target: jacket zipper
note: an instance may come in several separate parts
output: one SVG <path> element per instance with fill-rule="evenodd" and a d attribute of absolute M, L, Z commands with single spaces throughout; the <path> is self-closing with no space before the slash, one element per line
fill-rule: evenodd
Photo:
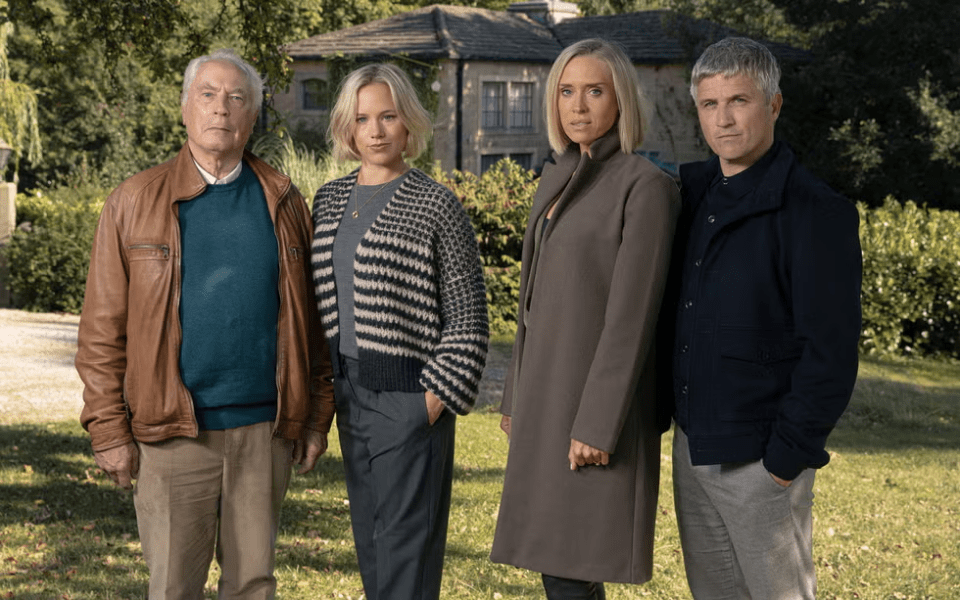
<path fill-rule="evenodd" d="M 158 249 L 162 251 L 164 259 L 168 259 L 170 254 L 170 249 L 169 245 L 163 244 L 136 244 L 128 246 L 128 250 L 143 249 Z"/>
<path fill-rule="evenodd" d="M 277 391 L 277 411 L 274 425 L 273 434 L 277 432 L 282 412 L 282 394 L 280 378 L 281 368 L 284 359 L 283 354 L 283 346 L 281 338 L 282 330 L 280 325 L 283 320 L 284 303 L 283 284 L 284 280 L 283 265 L 283 254 L 284 250 L 279 232 L 280 213 L 285 204 L 292 181 L 290 181 L 280 194 L 276 208 L 273 225 L 278 248 L 278 294 L 279 306 L 277 320 L 277 353 L 275 369 L 275 380 Z"/>

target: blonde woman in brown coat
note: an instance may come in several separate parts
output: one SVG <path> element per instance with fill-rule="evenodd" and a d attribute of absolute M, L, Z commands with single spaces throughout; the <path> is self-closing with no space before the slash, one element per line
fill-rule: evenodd
<path fill-rule="evenodd" d="M 641 583 L 650 579 L 659 475 L 660 435 L 656 412 L 654 338 L 680 200 L 675 182 L 647 160 L 633 153 L 644 137 L 641 97 L 637 72 L 619 46 L 593 38 L 567 47 L 554 63 L 546 83 L 545 112 L 554 163 L 545 165 L 524 239 L 518 331 L 501 406 L 503 428 L 511 443 L 491 560 L 541 572 L 547 599 L 603 600 L 603 582 Z"/>

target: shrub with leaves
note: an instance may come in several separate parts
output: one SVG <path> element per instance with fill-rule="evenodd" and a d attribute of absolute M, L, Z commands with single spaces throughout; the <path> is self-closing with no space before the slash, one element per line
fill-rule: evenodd
<path fill-rule="evenodd" d="M 16 202 L 18 225 L 5 251 L 9 270 L 9 284 L 16 307 L 35 312 L 61 312 L 79 313 L 82 307 L 85 286 L 94 231 L 108 190 L 90 186 L 82 186 L 77 188 L 64 188 L 18 195 Z"/>
<path fill-rule="evenodd" d="M 520 264 L 523 237 L 537 184 L 534 173 L 505 158 L 480 176 L 467 172 L 456 171 L 448 175 L 435 166 L 432 175 L 436 180 L 449 187 L 462 202 L 473 223 L 476 233 L 484 270 L 491 331 L 498 335 L 515 335 L 519 298 Z"/>
<path fill-rule="evenodd" d="M 860 202 L 860 235 L 864 258 L 862 295 L 863 305 L 863 333 L 861 339 L 861 349 L 869 354 L 890 355 L 894 354 L 960 357 L 960 213 L 944 210 L 921 208 L 911 201 L 902 205 L 892 198 L 887 199 L 882 207 L 870 210 Z"/>

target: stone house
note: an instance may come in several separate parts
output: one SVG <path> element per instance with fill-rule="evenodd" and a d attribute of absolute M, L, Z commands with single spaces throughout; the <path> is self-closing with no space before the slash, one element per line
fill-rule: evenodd
<path fill-rule="evenodd" d="M 684 44 L 697 21 L 682 22 L 666 11 L 648 11 L 610 16 L 580 17 L 575 4 L 554 0 L 534 0 L 511 4 L 506 12 L 457 6 L 433 5 L 379 20 L 291 43 L 284 48 L 293 60 L 294 79 L 288 91 L 275 95 L 274 107 L 285 114 L 294 129 L 323 129 L 326 125 L 327 99 L 339 81 L 329 81 L 328 62 L 332 57 L 350 57 L 373 60 L 402 60 L 430 66 L 431 89 L 438 94 L 434 139 L 434 157 L 446 172 L 454 169 L 480 173 L 506 155 L 526 168 L 538 169 L 550 154 L 542 111 L 544 87 L 550 66 L 563 47 L 585 38 L 601 37 L 621 43 L 636 66 L 647 101 L 647 132 L 640 152 L 674 174 L 679 163 L 705 158 L 710 153 L 699 132 L 696 113 L 687 87 L 692 53 Z M 700 25 L 698 34 L 705 38 L 710 34 Z"/>

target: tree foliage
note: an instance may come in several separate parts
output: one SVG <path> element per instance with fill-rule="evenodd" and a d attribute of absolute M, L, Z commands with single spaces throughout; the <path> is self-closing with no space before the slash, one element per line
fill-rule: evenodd
<path fill-rule="evenodd" d="M 183 71 L 190 59 L 219 47 L 233 47 L 263 73 L 270 87 L 284 88 L 292 76 L 280 46 L 288 39 L 297 15 L 293 0 L 194 0 L 188 3 L 174 0 L 9 0 L 0 5 L 0 23 L 9 22 L 17 27 L 9 46 L 11 76 L 38 91 L 40 135 L 48 152 L 42 165 L 31 159 L 25 169 L 26 189 L 68 181 L 87 180 L 111 185 L 135 172 L 168 158 L 183 141 L 177 97 Z"/>
<path fill-rule="evenodd" d="M 799 68 L 784 84 L 785 102 L 783 131 L 807 163 L 840 190 L 877 207 L 889 195 L 938 207 L 960 209 L 960 145 L 960 96 L 954 91 L 960 88 L 960 57 L 955 34 L 960 22 L 960 3 L 931 0 L 891 0 L 884 2 L 840 2 L 836 0 L 775 0 L 795 27 L 817 32 L 810 45 L 815 59 Z"/>
<path fill-rule="evenodd" d="M 38 119 L 38 101 L 36 92 L 25 84 L 11 80 L 7 55 L 7 40 L 12 29 L 9 23 L 0 24 L 0 138 L 8 143 L 13 149 L 13 167 L 15 174 L 21 156 L 25 156 L 29 161 L 36 162 L 40 160 L 41 148 Z M 0 180 L 4 174 L 0 171 Z"/>

